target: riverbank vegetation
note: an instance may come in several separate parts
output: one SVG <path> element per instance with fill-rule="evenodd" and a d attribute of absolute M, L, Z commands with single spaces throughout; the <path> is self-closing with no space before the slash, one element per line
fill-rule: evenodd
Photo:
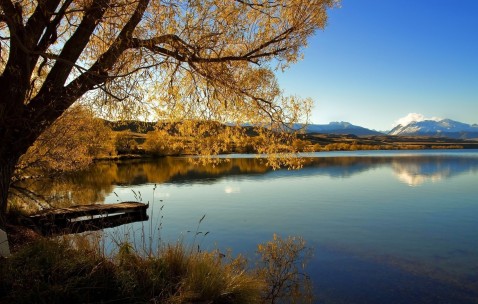
<path fill-rule="evenodd" d="M 347 151 L 364 150 L 412 150 L 435 149 L 455 149 L 478 148 L 478 141 L 419 136 L 395 136 L 381 135 L 367 136 L 320 134 L 304 134 L 299 131 L 289 133 L 288 137 L 276 136 L 268 128 L 255 128 L 244 126 L 235 126 L 225 125 L 214 122 L 184 121 L 180 123 L 146 123 L 144 130 L 137 126 L 143 123 L 130 121 L 126 125 L 116 124 L 110 124 L 113 134 L 120 134 L 122 142 L 129 142 L 129 148 L 117 150 L 117 155 L 175 156 L 184 155 L 209 155 L 239 153 L 263 154 L 272 153 L 283 153 L 287 154 L 301 152 Z"/>
<path fill-rule="evenodd" d="M 110 122 L 97 118 L 90 109 L 80 106 L 76 106 L 67 111 L 60 119 L 47 129 L 20 160 L 15 173 L 14 181 L 21 179 L 44 175 L 55 175 L 84 168 L 96 160 L 173 156 L 188 156 L 228 154 L 233 153 L 268 154 L 283 153 L 290 156 L 298 152 L 348 151 L 363 150 L 404 150 L 477 148 L 477 141 L 426 137 L 368 136 L 313 134 L 291 133 L 287 136 L 273 132 L 265 128 L 257 128 L 225 125 L 217 122 L 188 120 L 174 123 L 149 123 L 136 121 Z"/>
<path fill-rule="evenodd" d="M 307 303 L 313 303 L 311 284 L 303 269 L 310 252 L 303 239 L 290 237 L 283 239 L 275 234 L 272 240 L 258 246 L 256 261 L 248 260 L 240 255 L 234 257 L 229 253 L 224 254 L 217 250 L 203 251 L 196 249 L 196 243 L 189 246 L 180 243 L 165 245 L 155 252 L 134 250 L 132 243 L 118 242 L 113 253 L 107 254 L 97 239 L 84 235 L 68 238 L 46 239 L 40 238 L 25 246 L 11 256 L 0 263 L 0 303 L 97 303 L 101 302 L 128 303 Z"/>
<path fill-rule="evenodd" d="M 39 139 L 20 160 L 11 184 L 10 203 L 22 200 L 36 203 L 29 207 L 54 205 L 50 195 L 38 187 L 38 183 L 28 182 L 40 178 L 56 178 L 69 173 L 85 169 L 94 162 L 101 160 L 119 160 L 133 158 L 145 158 L 171 156 L 207 156 L 232 153 L 271 154 L 268 158 L 262 159 L 254 170 L 265 170 L 282 166 L 293 168 L 305 165 L 306 160 L 296 158 L 298 152 L 348 151 L 363 150 L 435 149 L 456 149 L 477 147 L 478 143 L 473 141 L 455 140 L 440 138 L 377 136 L 364 137 L 339 135 L 290 133 L 287 137 L 282 134 L 277 135 L 265 128 L 261 129 L 226 125 L 215 122 L 191 121 L 172 123 L 145 123 L 136 121 L 110 122 L 96 118 L 92 111 L 78 106 L 69 110 L 50 128 L 45 131 Z M 164 174 L 166 176 L 153 178 L 157 183 L 168 179 L 171 173 L 187 171 L 193 165 L 184 160 L 179 168 L 160 168 L 144 171 L 153 176 Z M 87 204 L 98 200 L 94 184 L 91 188 L 83 189 L 82 193 L 89 193 L 88 198 L 79 200 L 70 197 L 66 203 Z M 113 172 L 106 171 L 94 173 L 104 178 L 110 176 Z M 207 158 L 195 158 L 196 162 L 200 161 L 208 163 L 218 159 Z M 232 164 L 216 163 L 214 171 Z M 76 184 L 72 182 L 68 187 L 77 188 Z M 61 187 L 67 187 L 61 181 Z M 280 157 L 277 152 L 283 153 Z"/>
<path fill-rule="evenodd" d="M 477 143 L 472 141 L 449 140 L 441 138 L 421 138 L 378 136 L 364 137 L 340 135 L 290 133 L 287 135 L 275 133 L 266 128 L 257 128 L 226 125 L 217 122 L 188 120 L 174 123 L 145 123 L 137 121 L 109 122 L 98 118 L 87 108 L 78 106 L 70 109 L 42 135 L 20 160 L 10 187 L 10 203 L 25 209 L 35 210 L 45 208 L 67 206 L 73 204 L 87 204 L 101 200 L 100 196 L 104 189 L 97 189 L 97 184 L 93 183 L 80 191 L 69 191 L 73 193 L 82 192 L 82 198 L 71 194 L 67 199 L 54 196 L 38 183 L 33 181 L 42 178 L 55 178 L 48 184 L 57 184 L 53 189 L 63 192 L 59 188 L 75 190 L 78 186 L 75 181 L 64 183 L 69 179 L 64 176 L 87 168 L 91 163 L 103 160 L 112 160 L 172 156 L 207 156 L 231 153 L 251 153 L 268 154 L 269 157 L 261 159 L 250 170 L 261 172 L 281 166 L 292 168 L 301 167 L 307 163 L 306 159 L 296 157 L 299 152 L 411 149 L 457 149 L 467 147 L 476 147 Z M 161 162 L 168 168 L 143 168 L 152 181 L 160 183 L 181 172 L 196 170 L 190 160 L 175 162 L 174 169 L 168 161 Z M 212 170 L 218 171 L 239 165 L 240 171 L 247 171 L 250 163 L 244 164 L 230 163 L 210 157 L 194 158 L 195 162 L 215 163 Z M 102 178 L 97 183 L 106 189 L 109 185 L 103 185 L 106 180 L 122 180 L 120 172 L 112 172 L 110 168 L 102 170 L 99 165 L 100 172 L 92 173 Z M 64 200 L 59 206 L 58 200 Z M 114 167 L 120 171 L 121 167 Z M 283 153 L 280 157 L 277 152 Z"/>

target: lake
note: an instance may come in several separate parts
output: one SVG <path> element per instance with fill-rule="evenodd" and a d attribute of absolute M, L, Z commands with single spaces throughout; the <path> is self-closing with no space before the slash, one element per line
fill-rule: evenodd
<path fill-rule="evenodd" d="M 171 243 L 179 239 L 191 243 L 196 230 L 203 232 L 195 241 L 203 249 L 232 249 L 234 253 L 243 253 L 253 257 L 257 244 L 271 239 L 273 234 L 302 236 L 315 251 L 307 269 L 313 280 L 317 303 L 478 303 L 478 150 L 426 150 L 421 151 L 368 151 L 312 153 L 301 170 L 272 170 L 264 164 L 264 160 L 245 155 L 232 155 L 230 160 L 204 166 L 193 163 L 184 158 L 99 163 L 88 170 L 66 179 L 32 185 L 30 187 L 58 206 L 97 202 L 114 203 L 118 201 L 139 200 L 150 203 L 148 222 L 130 224 L 104 231 L 109 235 L 127 233 L 134 238 L 142 231 L 153 234 L 154 247 L 159 240 Z"/>

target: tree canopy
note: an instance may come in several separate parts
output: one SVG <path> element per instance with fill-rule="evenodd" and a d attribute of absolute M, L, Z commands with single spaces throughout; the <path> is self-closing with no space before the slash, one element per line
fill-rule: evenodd
<path fill-rule="evenodd" d="M 75 103 L 87 103 L 94 106 L 96 113 L 117 117 L 124 115 L 148 117 L 153 109 L 157 118 L 185 117 L 210 119 L 222 122 L 244 122 L 257 123 L 292 122 L 301 118 L 308 108 L 308 103 L 296 98 L 283 98 L 274 75 L 274 69 L 284 69 L 301 58 L 301 50 L 307 43 L 308 38 L 326 25 L 327 9 L 335 5 L 336 0 L 85 0 L 0 0 L 0 164 L 0 215 L 5 214 L 10 181 L 19 159 L 43 132 L 69 108 Z"/>

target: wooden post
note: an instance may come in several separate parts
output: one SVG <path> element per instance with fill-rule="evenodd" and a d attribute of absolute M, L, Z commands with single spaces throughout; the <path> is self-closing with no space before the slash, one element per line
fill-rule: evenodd
<path fill-rule="evenodd" d="M 7 233 L 4 231 L 0 229 L 0 257 L 6 257 L 10 256 L 10 253 L 8 240 Z"/>

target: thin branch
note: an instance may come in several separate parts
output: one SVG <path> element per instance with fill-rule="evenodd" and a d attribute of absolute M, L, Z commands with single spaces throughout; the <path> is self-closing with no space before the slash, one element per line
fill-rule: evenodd
<path fill-rule="evenodd" d="M 95 1 L 93 5 L 87 10 L 80 24 L 77 29 L 67 42 L 65 43 L 59 57 L 70 62 L 76 62 L 86 45 L 88 44 L 90 37 L 94 31 L 98 22 L 103 16 L 109 4 L 109 0 L 102 0 L 98 1 Z M 72 66 L 62 61 L 57 61 L 49 73 L 41 89 L 39 94 L 45 94 L 53 89 L 62 87 L 70 74 Z"/>
<path fill-rule="evenodd" d="M 50 26 L 50 19 L 57 6 L 60 4 L 61 0 L 48 0 L 46 1 L 39 1 L 37 6 L 35 10 L 28 20 L 25 27 L 25 31 L 27 36 L 26 42 L 29 49 L 33 49 L 36 45 L 46 28 L 47 32 Z"/>
<path fill-rule="evenodd" d="M 106 80 L 108 75 L 107 71 L 111 69 L 121 55 L 129 46 L 129 42 L 132 38 L 132 34 L 137 25 L 140 21 L 149 3 L 149 0 L 140 0 L 134 12 L 114 42 L 106 52 L 100 56 L 88 71 L 88 73 L 83 73 L 71 82 L 65 89 L 68 96 L 81 96 L 87 91 L 100 84 Z"/>
<path fill-rule="evenodd" d="M 73 0 L 66 0 L 61 7 L 58 12 L 59 13 L 55 13 L 55 18 L 48 25 L 43 36 L 34 51 L 41 53 L 46 51 L 48 47 L 56 41 L 58 37 L 57 28 L 65 14 L 66 10 Z M 38 60 L 38 56 L 32 56 L 31 63 L 33 67 Z"/>

